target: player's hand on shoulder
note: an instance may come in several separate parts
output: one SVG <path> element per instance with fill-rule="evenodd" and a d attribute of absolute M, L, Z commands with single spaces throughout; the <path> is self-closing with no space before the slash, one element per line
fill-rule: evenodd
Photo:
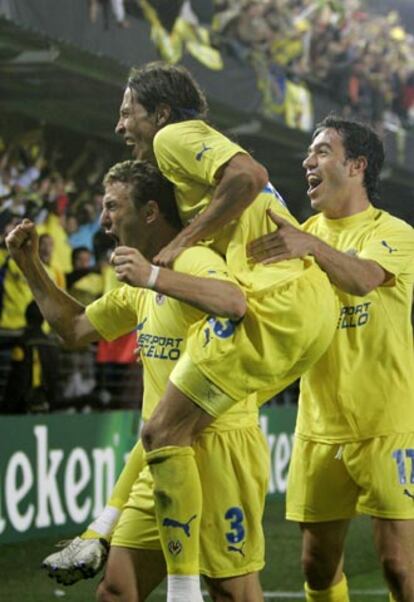
<path fill-rule="evenodd" d="M 159 252 L 153 259 L 154 264 L 159 266 L 168 268 L 172 268 L 175 260 L 187 247 L 183 243 L 176 239 L 174 239 Z"/>
<path fill-rule="evenodd" d="M 267 214 L 277 227 L 275 231 L 265 235 L 250 242 L 247 246 L 247 254 L 249 259 L 254 263 L 262 263 L 267 264 L 305 256 L 312 253 L 312 236 L 295 227 L 288 221 L 271 210 L 267 210 Z"/>
<path fill-rule="evenodd" d="M 113 265 L 118 280 L 132 286 L 141 287 L 145 287 L 148 281 L 151 271 L 151 265 L 149 262 L 137 249 L 124 246 L 119 246 L 113 251 L 111 258 L 111 264 Z"/>

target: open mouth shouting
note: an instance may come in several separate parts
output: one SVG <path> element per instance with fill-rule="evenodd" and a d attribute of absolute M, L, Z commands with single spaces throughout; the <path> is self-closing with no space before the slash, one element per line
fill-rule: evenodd
<path fill-rule="evenodd" d="M 319 176 L 315 174 L 310 174 L 307 176 L 308 186 L 307 194 L 310 197 L 314 196 L 320 186 L 322 182 L 322 178 Z"/>

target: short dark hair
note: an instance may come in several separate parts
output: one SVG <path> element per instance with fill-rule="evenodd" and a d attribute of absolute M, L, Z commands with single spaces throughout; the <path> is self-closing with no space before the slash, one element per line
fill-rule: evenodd
<path fill-rule="evenodd" d="M 127 87 L 131 89 L 136 100 L 143 105 L 148 113 L 152 114 L 160 103 L 165 103 L 171 108 L 169 123 L 184 121 L 192 119 L 206 119 L 208 107 L 205 95 L 186 67 L 159 62 L 153 62 L 140 67 L 135 67 L 131 69 L 127 83 Z"/>
<path fill-rule="evenodd" d="M 357 121 L 349 120 L 334 115 L 330 115 L 317 125 L 312 137 L 312 141 L 322 131 L 328 128 L 336 130 L 341 136 L 344 147 L 346 159 L 355 159 L 361 156 L 365 157 L 367 161 L 367 167 L 364 173 L 364 181 L 363 183 L 370 201 L 378 200 L 379 196 L 379 176 L 384 163 L 385 156 L 383 143 L 377 133 L 368 125 Z"/>
<path fill-rule="evenodd" d="M 77 259 L 81 254 L 87 252 L 92 258 L 93 253 L 92 253 L 91 249 L 86 246 L 79 246 L 74 248 L 73 248 L 71 256 L 72 264 L 74 264 Z"/>
<path fill-rule="evenodd" d="M 120 182 L 131 185 L 132 191 L 132 199 L 137 210 L 151 200 L 156 201 L 161 212 L 167 220 L 169 224 L 179 229 L 182 227 L 176 204 L 173 185 L 162 174 L 159 169 L 147 161 L 139 160 L 129 160 L 115 164 L 110 168 L 104 178 L 104 185 L 113 182 Z"/>

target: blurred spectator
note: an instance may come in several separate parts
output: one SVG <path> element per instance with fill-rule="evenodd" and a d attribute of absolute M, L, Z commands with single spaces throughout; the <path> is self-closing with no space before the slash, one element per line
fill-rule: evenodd
<path fill-rule="evenodd" d="M 100 228 L 99 217 L 96 207 L 93 202 L 89 201 L 81 204 L 77 210 L 76 217 L 78 224 L 78 228 L 70 234 L 68 238 L 70 245 L 73 249 L 77 247 L 87 247 L 92 253 L 93 249 L 93 237 Z"/>
<path fill-rule="evenodd" d="M 103 293 L 104 286 L 103 277 L 99 266 L 94 266 L 93 256 L 88 247 L 84 246 L 73 248 L 72 255 L 72 264 L 73 268 L 71 272 L 66 275 L 66 279 L 68 292 L 82 304 L 87 305 L 101 296 Z"/>
<path fill-rule="evenodd" d="M 130 24 L 126 17 L 125 7 L 124 0 L 110 0 L 111 8 L 117 24 L 119 27 L 126 28 L 130 27 Z M 100 5 L 104 13 L 104 21 L 107 27 L 108 25 L 108 0 L 89 0 L 89 13 L 90 19 L 92 23 L 96 23 L 98 16 Z"/>
<path fill-rule="evenodd" d="M 65 277 L 63 273 L 56 265 L 52 265 L 52 261 L 54 246 L 54 241 L 51 235 L 45 233 L 39 236 L 39 255 L 42 262 L 47 266 L 49 274 L 52 278 L 55 283 L 61 288 L 65 288 Z"/>
<path fill-rule="evenodd" d="M 43 317 L 36 303 L 32 300 L 27 307 L 25 314 L 26 326 L 21 336 L 14 341 L 11 350 L 11 364 L 6 385 L 4 398 L 0 406 L 1 413 L 13 413 L 13 414 L 46 412 L 55 407 L 58 396 L 59 357 L 58 348 L 54 339 L 42 331 Z"/>

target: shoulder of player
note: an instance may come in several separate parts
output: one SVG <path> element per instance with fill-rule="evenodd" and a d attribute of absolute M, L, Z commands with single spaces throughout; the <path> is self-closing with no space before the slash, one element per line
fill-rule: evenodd
<path fill-rule="evenodd" d="M 301 224 L 301 229 L 304 231 L 311 232 L 317 228 L 321 220 L 321 218 L 322 214 L 315 214 L 317 215 L 313 215 L 306 220 Z"/>
<path fill-rule="evenodd" d="M 374 208 L 373 220 L 372 224 L 373 230 L 377 229 L 391 234 L 400 235 L 406 237 L 411 238 L 414 245 L 414 230 L 412 226 L 402 219 L 397 217 L 382 209 Z"/>
<path fill-rule="evenodd" d="M 136 287 L 131 286 L 127 284 L 123 284 L 120 286 L 112 289 L 107 292 L 94 303 L 98 303 L 100 301 L 107 305 L 115 304 L 113 305 L 123 305 L 126 307 L 131 307 L 135 305 L 139 299 L 143 294 L 144 290 Z"/>
<path fill-rule="evenodd" d="M 224 259 L 208 246 L 200 244 L 199 245 L 195 245 L 184 250 L 182 254 L 175 260 L 174 266 L 174 270 L 185 273 L 195 275 L 210 268 L 219 264 L 224 267 L 225 265 Z"/>
<path fill-rule="evenodd" d="M 176 142 L 181 138 L 177 139 L 177 135 L 181 136 L 195 134 L 204 135 L 207 130 L 210 131 L 212 128 L 202 120 L 186 120 L 188 121 L 175 122 L 167 125 L 159 130 L 154 137 L 153 144 L 155 149 L 159 146 L 172 139 Z"/>

